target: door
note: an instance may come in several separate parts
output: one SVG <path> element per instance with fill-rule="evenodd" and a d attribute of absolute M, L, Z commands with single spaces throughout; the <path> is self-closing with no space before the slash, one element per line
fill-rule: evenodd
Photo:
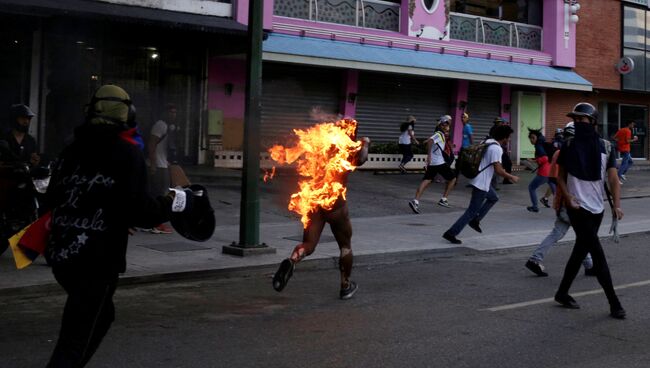
<path fill-rule="evenodd" d="M 619 105 L 619 129 L 626 126 L 628 122 L 633 121 L 635 122 L 635 128 L 633 132 L 639 139 L 635 142 L 631 142 L 631 154 L 632 158 L 645 159 L 646 155 L 647 135 L 647 106 Z"/>
<path fill-rule="evenodd" d="M 533 92 L 513 92 L 512 104 L 513 108 L 512 115 L 512 127 L 515 132 L 511 140 L 512 153 L 513 157 L 518 164 L 521 159 L 534 158 L 534 148 L 528 138 L 528 129 L 544 129 L 545 113 L 545 97 L 543 93 Z"/>

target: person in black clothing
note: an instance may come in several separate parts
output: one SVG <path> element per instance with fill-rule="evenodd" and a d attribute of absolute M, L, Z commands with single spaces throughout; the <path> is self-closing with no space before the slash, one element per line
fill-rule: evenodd
<path fill-rule="evenodd" d="M 615 292 L 609 268 L 599 239 L 598 232 L 603 218 L 604 208 L 603 199 L 606 193 L 605 181 L 610 185 L 613 220 L 622 220 L 623 212 L 620 206 L 620 185 L 618 180 L 614 150 L 609 143 L 600 138 L 596 130 L 598 111 L 589 103 L 578 103 L 568 115 L 574 119 L 575 135 L 573 139 L 567 141 L 560 152 L 558 160 L 558 185 L 564 195 L 563 198 L 571 224 L 576 234 L 576 241 L 571 255 L 567 263 L 561 283 L 555 295 L 555 300 L 566 308 L 578 309 L 579 305 L 568 293 L 573 282 L 587 253 L 591 253 L 593 260 L 593 271 L 604 291 L 610 305 L 610 316 L 617 319 L 624 319 L 626 314 Z"/>
<path fill-rule="evenodd" d="M 59 338 L 47 368 L 84 367 L 95 352 L 114 319 L 113 295 L 116 289 L 119 274 L 125 272 L 129 228 L 136 226 L 149 227 L 169 220 L 174 194 L 152 198 L 148 193 L 146 168 L 143 154 L 135 138 L 135 110 L 127 93 L 120 86 L 106 85 L 97 90 L 88 107 L 85 123 L 76 129 L 74 141 L 63 150 L 53 173 L 46 197 L 46 205 L 52 212 L 50 237 L 44 253 L 56 279 L 68 295 L 64 308 Z"/>
<path fill-rule="evenodd" d="M 0 160 L 4 162 L 20 162 L 36 166 L 40 161 L 40 157 L 37 152 L 37 144 L 35 138 L 28 133 L 28 131 L 31 120 L 35 115 L 28 106 L 20 104 L 11 105 L 10 112 L 12 126 L 10 131 L 3 135 L 0 139 L 6 141 L 12 157 L 5 157 L 10 155 L 3 155 Z"/>

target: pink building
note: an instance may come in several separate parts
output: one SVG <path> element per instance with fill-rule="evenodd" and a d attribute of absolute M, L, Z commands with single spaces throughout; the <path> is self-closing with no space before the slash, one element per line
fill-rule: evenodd
<path fill-rule="evenodd" d="M 416 135 L 423 137 L 432 134 L 436 118 L 449 113 L 455 120 L 454 141 L 458 150 L 462 143 L 462 111 L 470 114 L 475 139 L 483 139 L 496 116 L 510 120 L 517 135 L 513 139 L 512 159 L 531 156 L 532 149 L 527 140 L 526 127 L 545 128 L 545 95 L 548 90 L 591 91 L 591 83 L 575 73 L 575 26 L 580 10 L 575 1 L 555 0 L 413 0 L 407 1 L 363 0 L 265 0 L 265 26 L 268 36 L 264 43 L 262 126 L 263 146 L 282 140 L 291 129 L 313 123 L 311 112 L 315 108 L 326 114 L 355 117 L 360 123 L 360 134 L 368 135 L 376 142 L 396 142 L 400 124 L 409 114 L 418 117 Z M 241 148 L 245 78 L 243 57 L 213 56 L 209 63 L 210 88 L 209 108 L 214 116 L 222 117 L 223 127 L 219 132 L 224 148 L 237 150 Z M 247 4 L 243 0 L 235 6 L 234 18 L 241 23 L 247 23 Z"/>

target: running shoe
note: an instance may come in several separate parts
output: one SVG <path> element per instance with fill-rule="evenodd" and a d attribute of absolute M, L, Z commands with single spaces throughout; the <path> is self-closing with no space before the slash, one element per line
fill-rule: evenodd
<path fill-rule="evenodd" d="M 538 276 L 543 277 L 547 277 L 548 275 L 549 274 L 545 272 L 545 270 L 544 266 L 540 263 L 530 260 L 528 260 L 525 265 L 525 267 Z"/>
<path fill-rule="evenodd" d="M 450 205 L 447 199 L 441 199 L 438 201 L 438 205 L 439 205 L 446 208 L 450 208 Z"/>
<path fill-rule="evenodd" d="M 402 174 L 406 174 L 407 170 L 406 170 L 404 165 L 400 164 L 399 167 L 399 169 Z"/>
<path fill-rule="evenodd" d="M 626 175 L 622 175 L 621 174 L 620 179 L 623 179 L 621 180 L 625 182 L 626 181 L 627 181 Z"/>
<path fill-rule="evenodd" d="M 358 288 L 357 284 L 353 281 L 349 281 L 348 284 L 349 285 L 345 288 L 341 288 L 340 293 L 340 299 L 345 300 L 351 299 L 354 294 L 355 294 L 358 289 Z"/>
<path fill-rule="evenodd" d="M 278 269 L 273 278 L 273 287 L 276 291 L 280 292 L 284 289 L 292 275 L 295 267 L 293 262 L 289 259 L 284 259 L 281 263 Z"/>
<path fill-rule="evenodd" d="M 534 212 L 535 213 L 539 212 L 539 209 L 537 207 L 529 206 L 528 208 L 527 206 L 527 210 L 530 212 Z"/>
<path fill-rule="evenodd" d="M 414 200 L 410 200 L 412 201 L 409 201 L 409 205 L 411 209 L 412 209 L 414 213 L 418 214 L 420 213 L 419 208 L 419 203 Z"/>
<path fill-rule="evenodd" d="M 480 223 L 477 217 L 476 219 L 471 220 L 468 224 L 470 227 L 479 233 L 482 233 L 482 229 L 480 227 Z"/>
<path fill-rule="evenodd" d="M 610 315 L 612 318 L 619 319 L 625 319 L 626 317 L 626 312 L 620 304 L 610 307 Z"/>
<path fill-rule="evenodd" d="M 563 307 L 571 309 L 580 309 L 580 307 L 578 303 L 568 294 L 560 294 L 556 293 L 554 300 L 563 306 Z"/>
<path fill-rule="evenodd" d="M 545 206 L 543 207 L 550 208 L 550 204 L 548 199 L 544 197 L 543 196 L 540 200 L 540 203 Z"/>
<path fill-rule="evenodd" d="M 453 235 L 447 231 L 441 236 L 445 239 L 454 244 L 461 244 L 462 242 L 462 241 L 456 238 L 457 237 Z"/>

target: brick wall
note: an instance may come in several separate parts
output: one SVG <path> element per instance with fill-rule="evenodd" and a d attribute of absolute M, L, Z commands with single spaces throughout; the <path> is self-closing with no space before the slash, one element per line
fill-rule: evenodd
<path fill-rule="evenodd" d="M 576 66 L 575 71 L 588 80 L 593 83 L 595 89 L 620 89 L 620 76 L 615 70 L 614 66 L 621 57 L 621 40 L 622 6 L 620 0 L 591 0 L 587 1 L 580 1 L 581 8 L 578 13 L 580 19 L 577 25 L 577 39 Z"/>

